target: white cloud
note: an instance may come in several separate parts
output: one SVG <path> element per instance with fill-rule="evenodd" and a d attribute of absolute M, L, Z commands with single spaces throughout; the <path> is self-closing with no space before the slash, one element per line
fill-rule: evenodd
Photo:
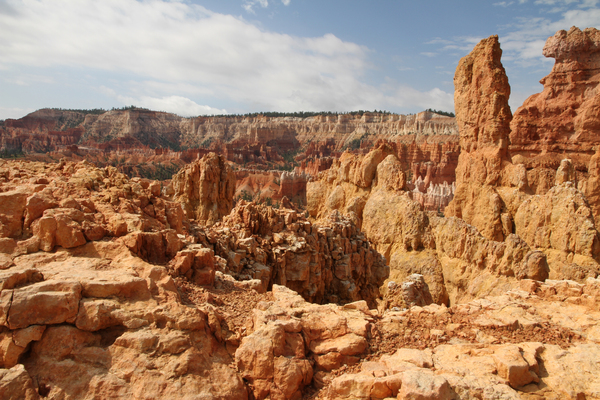
<path fill-rule="evenodd" d="M 204 115 L 227 114 L 227 111 L 223 109 L 217 109 L 209 106 L 201 105 L 187 98 L 179 96 L 170 96 L 159 98 L 144 96 L 137 98 L 119 96 L 119 100 L 124 104 L 128 104 L 159 111 L 163 111 L 177 114 L 186 117 Z"/>
<path fill-rule="evenodd" d="M 564 29 L 568 30 L 572 26 L 576 26 L 582 29 L 589 27 L 600 27 L 600 9 L 595 8 L 585 9 L 594 6 L 599 0 L 535 0 L 535 4 L 541 7 L 557 5 L 561 6 L 560 10 L 553 8 L 543 9 L 547 13 L 560 13 L 551 17 L 517 17 L 514 23 L 501 29 L 506 32 L 498 36 L 503 50 L 503 62 L 507 61 L 516 63 L 524 67 L 529 67 L 533 65 L 546 62 L 542 54 L 542 50 L 547 38 L 553 35 L 559 30 Z M 434 39 L 428 43 L 435 44 L 443 44 L 443 50 L 460 50 L 468 53 L 483 38 L 469 37 L 457 37 L 449 41 L 448 39 L 442 40 Z M 570 9 L 564 8 L 570 5 Z"/>
<path fill-rule="evenodd" d="M 42 84 L 50 84 L 55 83 L 54 79 L 48 76 L 31 74 L 24 74 L 21 73 L 13 75 L 4 78 L 3 81 L 7 83 L 22 86 L 28 86 Z"/>
<path fill-rule="evenodd" d="M 101 92 L 115 98 L 133 99 L 135 105 L 154 107 L 182 114 L 223 112 L 206 104 L 217 100 L 222 104 L 234 103 L 239 105 L 239 112 L 262 110 L 292 111 L 305 110 L 333 110 L 344 111 L 356 109 L 389 108 L 389 104 L 407 104 L 406 88 L 383 97 L 379 89 L 363 82 L 365 72 L 372 68 L 369 48 L 342 40 L 331 34 L 311 38 L 299 37 L 262 30 L 241 18 L 215 13 L 189 2 L 158 0 L 79 0 L 66 3 L 62 0 L 9 0 L 15 14 L 0 14 L 0 51 L 3 67 L 13 72 L 23 67 L 48 68 L 75 68 L 91 74 L 109 76 L 108 80 L 96 82 L 96 87 L 105 85 Z M 439 94 L 421 93 L 422 98 L 439 98 Z M 267 0 L 247 2 L 264 7 L 268 5 Z M 440 107 L 429 102 L 425 107 Z M 122 80 L 123 75 L 131 77 L 129 81 Z"/>
<path fill-rule="evenodd" d="M 580 0 L 534 0 L 534 4 L 538 5 L 542 4 L 543 5 L 552 5 L 561 4 L 568 5 L 574 3 L 576 3 Z"/>
<path fill-rule="evenodd" d="M 506 2 L 508 1 L 501 1 L 503 2 L 499 2 L 493 3 L 493 6 L 496 6 L 507 7 L 515 3 L 513 2 L 515 1 Z"/>
<path fill-rule="evenodd" d="M 425 44 L 444 44 L 446 45 L 455 43 L 454 42 L 454 41 L 437 37 L 429 41 L 425 42 Z"/>
<path fill-rule="evenodd" d="M 282 2 L 285 6 L 289 6 L 291 1 L 292 0 L 281 0 Z"/>
<path fill-rule="evenodd" d="M 246 11 L 252 14 L 255 14 L 254 7 L 259 4 L 262 8 L 267 8 L 269 4 L 268 5 L 268 0 L 246 0 L 242 6 Z M 289 4 L 289 0 L 288 0 L 288 4 Z"/>
<path fill-rule="evenodd" d="M 530 66 L 536 63 L 543 62 L 542 49 L 548 37 L 552 36 L 559 30 L 564 29 L 568 30 L 572 26 L 576 26 L 582 29 L 589 27 L 600 27 L 600 9 L 594 9 L 585 10 L 581 9 L 572 9 L 562 13 L 556 20 L 545 18 L 520 18 L 518 23 L 512 31 L 500 36 L 502 47 L 506 52 L 505 56 L 507 60 L 511 60 L 524 66 Z"/>
<path fill-rule="evenodd" d="M 421 92 L 409 87 L 400 87 L 388 100 L 398 107 L 413 107 L 417 106 L 421 109 L 425 109 L 430 108 L 454 112 L 454 92 L 449 93 L 437 88 L 431 90 L 426 92 Z"/>
<path fill-rule="evenodd" d="M 17 119 L 22 117 L 36 110 L 32 108 L 5 107 L 0 107 L 0 120 L 11 119 Z"/>

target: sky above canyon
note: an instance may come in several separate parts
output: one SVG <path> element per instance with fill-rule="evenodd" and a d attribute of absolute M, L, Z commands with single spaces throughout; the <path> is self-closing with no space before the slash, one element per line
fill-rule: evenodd
<path fill-rule="evenodd" d="M 554 60 L 542 57 L 542 49 L 546 39 L 560 29 L 568 30 L 571 26 L 600 28 L 600 0 L 414 1 L 368 0 L 170 0 L 0 0 L 0 119 L 21 117 L 37 109 L 48 107 L 80 109 L 100 108 L 109 109 L 132 105 L 186 116 L 274 111 L 330 111 L 385 110 L 397 113 L 414 113 L 429 108 L 453 112 L 453 75 L 459 59 L 469 53 L 480 39 L 498 34 L 503 51 L 503 60 L 512 90 L 510 104 L 513 111 L 530 95 L 541 91 L 539 80 L 550 72 Z"/>

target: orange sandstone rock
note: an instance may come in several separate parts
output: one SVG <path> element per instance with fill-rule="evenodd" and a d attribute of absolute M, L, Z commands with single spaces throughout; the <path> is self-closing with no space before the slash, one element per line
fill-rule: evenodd
<path fill-rule="evenodd" d="M 502 199 L 495 191 L 494 187 L 498 182 L 501 170 L 508 161 L 507 151 L 509 142 L 510 124 L 512 117 L 508 103 L 510 88 L 505 72 L 500 60 L 502 52 L 496 35 L 481 41 L 468 56 L 461 59 L 455 73 L 455 107 L 461 140 L 461 152 L 456 172 L 457 179 L 454 200 L 450 203 L 445 212 L 448 216 L 456 216 L 475 226 L 486 237 L 493 240 L 502 241 L 509 231 L 503 224 L 504 205 Z"/>
<path fill-rule="evenodd" d="M 173 177 L 172 183 L 174 191 L 174 198 L 183 204 L 188 217 L 196 219 L 198 223 L 211 225 L 218 221 L 225 215 L 229 213 L 233 205 L 233 196 L 235 192 L 235 175 L 223 157 L 210 153 L 197 162 L 189 165 Z"/>

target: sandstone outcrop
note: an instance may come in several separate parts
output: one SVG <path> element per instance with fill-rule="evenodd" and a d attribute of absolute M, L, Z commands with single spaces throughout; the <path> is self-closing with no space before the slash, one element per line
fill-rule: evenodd
<path fill-rule="evenodd" d="M 508 103 L 510 88 L 505 72 L 500 60 L 502 52 L 496 35 L 481 41 L 468 56 L 461 59 L 455 73 L 455 108 L 459 127 L 461 152 L 456 172 L 456 189 L 453 202 L 447 207 L 446 214 L 458 217 L 473 225 L 485 236 L 493 240 L 502 241 L 510 230 L 503 226 L 503 202 L 493 187 L 499 181 L 501 169 L 508 161 L 508 138 L 512 116 Z"/>
<path fill-rule="evenodd" d="M 547 281 L 543 283 L 525 280 L 521 284 L 522 289 L 511 290 L 500 296 L 486 297 L 449 308 L 432 305 L 423 307 L 415 306 L 403 311 L 388 311 L 375 324 L 375 334 L 371 341 L 372 351 L 386 349 L 377 357 L 362 361 L 359 371 L 329 378 L 326 399 L 370 399 L 393 398 L 446 399 L 467 398 L 502 398 L 509 399 L 594 397 L 598 366 L 592 362 L 600 350 L 596 324 L 600 316 L 595 308 L 598 300 L 598 280 L 589 278 L 584 285 L 568 281 Z M 590 324 L 585 326 L 576 322 L 590 314 Z"/>
<path fill-rule="evenodd" d="M 193 238 L 186 236 L 188 223 L 180 205 L 162 198 L 161 183 L 138 179 L 130 180 L 112 168 L 99 169 L 84 163 L 68 163 L 49 164 L 22 162 L 3 162 L 2 167 L 2 193 L 12 193 L 5 188 L 15 188 L 26 196 L 19 202 L 4 202 L 4 213 L 17 228 L 3 232 L 0 248 L 5 263 L 0 272 L 0 391 L 3 398 L 66 398 L 164 397 L 200 395 L 234 399 L 247 398 L 247 389 L 237 372 L 228 366 L 232 357 L 210 328 L 214 313 L 182 304 L 179 292 L 166 266 L 147 263 L 164 263 Z M 152 377 L 158 369 L 167 373 Z"/>
<path fill-rule="evenodd" d="M 387 160 L 382 169 L 390 170 L 394 175 L 389 174 L 389 178 L 385 185 L 393 190 L 403 190 L 406 184 L 406 178 L 398 159 L 394 154 L 392 146 L 383 146 L 362 157 L 345 152 L 334 164 L 331 168 L 321 173 L 318 180 L 307 183 L 307 210 L 310 215 L 318 219 L 327 215 L 333 210 L 339 210 L 344 213 L 352 212 L 356 215 L 358 228 L 362 229 L 362 220 L 361 216 L 379 165 L 382 161 Z"/>
<path fill-rule="evenodd" d="M 549 261 L 555 265 L 563 265 L 563 268 L 554 268 L 550 277 L 554 279 L 573 279 L 582 280 L 589 276 L 596 277 L 600 272 L 600 267 L 594 258 L 600 255 L 600 242 L 591 209 L 588 205 L 584 195 L 573 186 L 572 181 L 552 187 L 544 196 L 532 196 L 523 201 L 514 216 L 515 220 L 516 234 L 533 247 L 545 251 L 549 256 Z"/>
<path fill-rule="evenodd" d="M 600 133 L 588 111 L 594 109 L 595 97 L 589 94 L 599 84 L 594 67 L 598 56 L 598 30 L 573 28 L 568 32 L 560 31 L 547 41 L 543 55 L 556 58 L 553 72 L 542 80 L 544 91 L 529 98 L 516 112 L 512 122 L 507 102 L 510 91 L 500 60 L 501 51 L 496 37 L 483 40 L 458 66 L 455 79 L 457 120 L 461 134 L 461 147 L 454 199 L 445 210 L 446 215 L 456 216 L 473 225 L 488 239 L 502 241 L 515 233 L 531 247 L 546 252 L 551 277 L 581 280 L 600 271 L 598 260 L 600 253 L 596 223 L 597 213 L 596 156 L 592 156 L 593 148 Z"/>
<path fill-rule="evenodd" d="M 89 242 L 101 240 L 105 237 L 119 237 L 128 235 L 126 240 L 129 244 L 133 236 L 156 234 L 160 245 L 155 256 L 165 262 L 165 248 L 179 246 L 180 238 L 176 235 L 184 233 L 184 214 L 180 204 L 169 201 L 161 196 L 161 183 L 138 179 L 131 181 L 111 167 L 100 169 L 83 162 L 79 163 L 62 162 L 57 164 L 29 163 L 4 163 L 2 167 L 6 173 L 0 182 L 2 188 L 17 188 L 0 193 L 5 200 L 0 203 L 2 235 L 5 249 L 2 253 L 17 256 L 42 250 L 50 253 L 58 246 L 66 249 L 81 246 Z"/>
<path fill-rule="evenodd" d="M 175 284 L 164 267 L 153 266 L 132 255 L 124 244 L 117 242 L 98 241 L 70 250 L 59 250 L 55 253 L 34 253 L 16 258 L 14 267 L 5 271 L 5 278 L 25 272 L 33 264 L 36 268 L 30 279 L 22 278 L 17 286 L 5 285 L 2 291 L 1 309 L 7 310 L 2 319 L 1 363 L 4 368 L 14 368 L 18 362 L 26 366 L 26 377 L 32 376 L 35 395 L 30 398 L 66 396 L 70 398 L 83 398 L 92 395 L 99 398 L 132 397 L 160 397 L 200 395 L 234 399 L 247 398 L 247 391 L 240 377 L 228 365 L 228 353 L 211 332 L 209 318 L 200 308 L 181 305 Z M 157 368 L 165 373 L 154 377 Z"/>
<path fill-rule="evenodd" d="M 200 224 L 213 224 L 229 213 L 232 209 L 235 190 L 235 176 L 231 168 L 223 157 L 210 152 L 200 160 L 187 166 L 174 176 L 171 183 L 174 199 L 182 203 L 188 218 L 194 219 Z"/>
<path fill-rule="evenodd" d="M 254 332 L 243 339 L 235 354 L 236 363 L 241 375 L 251 383 L 255 399 L 283 399 L 300 398 L 302 389 L 327 372 L 345 365 L 356 364 L 368 348 L 369 329 L 375 319 L 364 301 L 348 304 L 343 307 L 332 305 L 316 305 L 307 303 L 295 293 L 284 287 L 273 285 L 274 301 L 262 303 L 260 308 L 255 310 L 253 317 Z"/>
<path fill-rule="evenodd" d="M 561 30 L 547 40 L 543 50 L 544 56 L 556 59 L 555 64 L 550 74 L 540 81 L 545 86 L 541 93 L 530 96 L 516 112 L 511 127 L 510 139 L 511 143 L 510 149 L 513 157 L 517 156 L 528 168 L 545 167 L 555 169 L 563 158 L 571 158 L 578 170 L 584 169 L 589 162 L 594 146 L 599 144 L 598 130 L 600 129 L 600 121 L 597 111 L 600 106 L 599 100 L 594 93 L 600 81 L 600 31 L 594 28 L 589 28 L 582 31 L 573 26 L 568 32 Z"/>
<path fill-rule="evenodd" d="M 224 271 L 240 280 L 258 280 L 263 291 L 269 290 L 274 284 L 283 285 L 296 291 L 308 301 L 316 303 L 345 303 L 365 299 L 371 307 L 375 307 L 375 301 L 379 294 L 379 287 L 389 275 L 389 269 L 382 258 L 371 246 L 352 221 L 343 217 L 336 211 L 317 224 L 311 223 L 300 213 L 293 210 L 281 209 L 241 201 L 222 222 L 203 232 L 206 246 L 214 249 L 215 254 L 221 257 L 226 264 Z"/>
<path fill-rule="evenodd" d="M 370 316 L 366 300 L 345 307 L 312 305 L 276 282 L 318 290 L 311 300 L 348 302 L 366 296 L 372 304 L 388 271 L 380 258 L 349 221 L 337 216 L 328 226 L 314 226 L 294 211 L 242 203 L 219 225 L 201 228 L 186 219 L 182 206 L 164 199 L 162 183 L 128 178 L 111 168 L 99 169 L 86 164 L 62 162 L 55 164 L 4 162 L 2 189 L 9 185 L 25 195 L 19 201 L 3 203 L 12 219 L 21 233 L 6 232 L 0 240 L 0 250 L 6 262 L 0 271 L 0 393 L 7 398 L 86 398 L 203 396 L 209 398 L 246 399 L 251 391 L 259 398 L 265 389 L 274 398 L 301 397 L 304 387 L 313 383 L 313 373 L 321 370 L 315 363 L 330 369 L 357 362 L 366 349 Z M 255 350 L 263 355 L 261 321 L 269 331 L 275 319 L 291 319 L 292 329 L 285 325 L 284 347 L 274 347 L 272 375 L 248 366 Z M 270 291 L 266 294 L 261 281 L 237 281 L 221 271 L 235 273 L 237 266 L 224 263 L 210 248 L 210 240 L 217 238 L 216 249 L 240 255 L 247 250 L 247 258 L 240 258 L 246 269 L 237 271 L 247 275 L 250 268 L 261 273 L 260 259 L 272 270 L 273 279 L 266 282 Z M 268 313 L 252 322 L 252 310 L 260 300 L 272 301 L 275 294 L 276 303 L 263 309 Z M 277 310 L 287 309 L 290 301 L 298 306 L 285 317 Z M 223 241 L 236 239 L 231 250 Z M 316 321 L 323 321 L 324 330 L 317 329 Z M 229 222 L 233 236 L 225 234 Z M 207 238 L 206 244 L 191 243 Z M 202 168 L 214 167 L 207 162 Z"/>
<path fill-rule="evenodd" d="M 494 241 L 485 237 L 474 227 L 457 218 L 440 218 L 437 214 L 423 211 L 418 203 L 412 199 L 412 193 L 406 190 L 406 178 L 399 161 L 390 146 L 383 146 L 362 158 L 347 153 L 330 169 L 322 173 L 318 181 L 310 182 L 307 186 L 308 213 L 317 218 L 322 218 L 332 210 L 337 210 L 353 219 L 376 249 L 385 257 L 390 267 L 390 281 L 400 284 L 413 273 L 422 275 L 430 291 L 432 301 L 438 304 L 453 304 L 487 294 L 504 292 L 510 286 L 513 279 L 529 279 L 545 280 L 549 275 L 546 254 L 536 250 L 516 235 L 510 234 L 503 241 Z M 395 302 L 384 300 L 382 308 L 394 306 Z M 385 285 L 381 292 L 386 300 L 390 296 Z"/>

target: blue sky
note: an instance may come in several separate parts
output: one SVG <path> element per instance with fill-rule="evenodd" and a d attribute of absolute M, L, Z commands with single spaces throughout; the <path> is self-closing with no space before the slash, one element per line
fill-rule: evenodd
<path fill-rule="evenodd" d="M 512 90 L 510 105 L 513 111 L 530 95 L 541 91 L 539 80 L 550 72 L 554 60 L 545 59 L 541 53 L 545 40 L 559 29 L 568 30 L 571 26 L 600 28 L 600 0 L 413 1 L 367 0 L 170 0 L 0 0 L 0 119 L 17 118 L 37 109 L 47 107 L 76 108 L 112 108 L 132 105 L 176 113 L 183 116 L 264 111 L 319 111 L 386 110 L 399 113 L 413 113 L 429 108 L 453 111 L 453 74 L 459 59 L 470 52 L 480 39 L 498 33 L 503 51 L 503 60 Z"/>

